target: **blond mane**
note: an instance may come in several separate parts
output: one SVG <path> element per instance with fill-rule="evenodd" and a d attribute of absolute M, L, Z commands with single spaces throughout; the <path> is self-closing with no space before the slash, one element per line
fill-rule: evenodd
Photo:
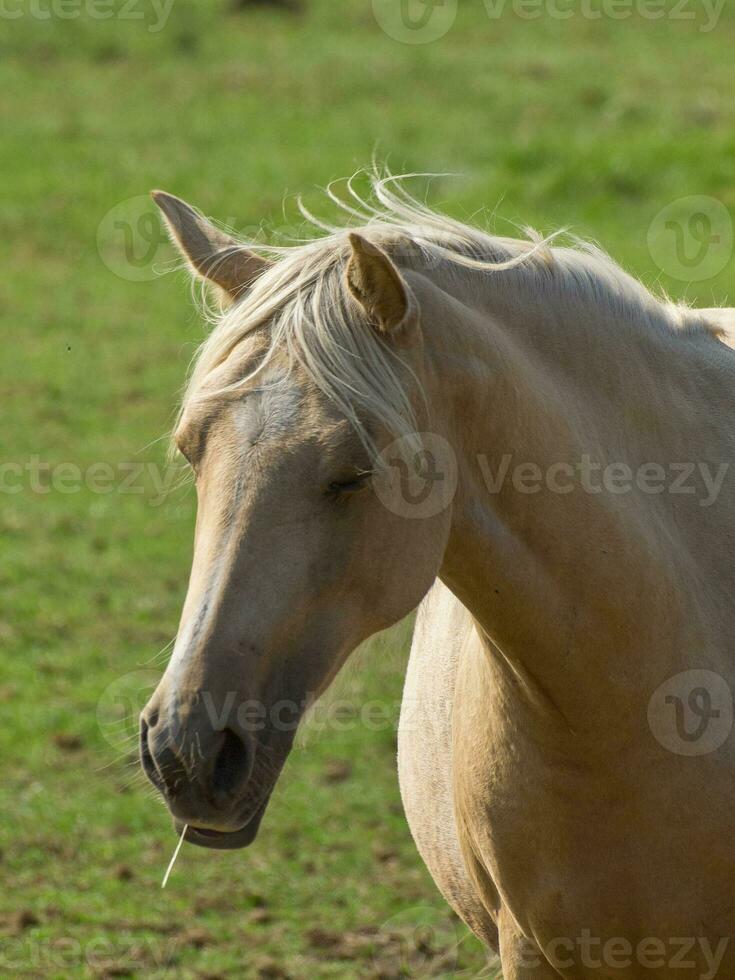
<path fill-rule="evenodd" d="M 497 290 L 512 293 L 514 304 L 548 302 L 551 293 L 568 309 L 588 310 L 591 303 L 601 312 L 644 329 L 672 330 L 690 325 L 686 309 L 658 299 L 596 246 L 574 238 L 572 247 L 551 247 L 561 231 L 547 237 L 525 228 L 526 240 L 500 237 L 441 214 L 418 201 L 405 187 L 406 178 L 425 175 L 388 176 L 374 171 L 357 175 L 370 184 L 366 196 L 357 191 L 355 177 L 345 182 L 347 197 L 339 197 L 331 185 L 326 194 L 346 220 L 335 226 L 319 220 L 298 201 L 302 214 L 321 237 L 288 245 L 276 245 L 240 239 L 242 245 L 273 261 L 241 301 L 215 314 L 213 328 L 195 355 L 181 410 L 192 400 L 230 393 L 253 384 L 256 372 L 225 388 L 203 390 L 203 382 L 251 332 L 270 323 L 270 348 L 256 371 L 263 371 L 273 353 L 286 352 L 291 364 L 299 364 L 353 426 L 372 455 L 376 451 L 363 420 L 371 417 L 396 436 L 416 441 L 417 424 L 404 363 L 375 330 L 366 329 L 364 314 L 345 289 L 344 270 L 350 254 L 349 231 L 355 230 L 388 250 L 400 267 L 430 273 L 441 267 L 444 274 L 467 277 L 472 273 L 497 276 Z"/>

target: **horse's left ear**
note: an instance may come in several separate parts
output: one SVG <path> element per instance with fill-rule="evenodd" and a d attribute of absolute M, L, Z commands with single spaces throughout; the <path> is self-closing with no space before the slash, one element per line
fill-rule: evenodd
<path fill-rule="evenodd" d="M 360 304 L 379 332 L 394 336 L 405 331 L 418 321 L 418 303 L 409 286 L 386 252 L 360 235 L 352 232 L 349 236 L 352 252 L 347 264 L 346 273 L 347 285 L 351 294 Z"/>
<path fill-rule="evenodd" d="M 156 190 L 151 192 L 151 196 L 163 213 L 172 241 L 179 249 L 195 272 L 205 280 L 221 288 L 230 299 L 237 299 L 270 266 L 270 262 L 240 244 L 234 239 L 220 230 L 184 201 L 163 191 Z"/>

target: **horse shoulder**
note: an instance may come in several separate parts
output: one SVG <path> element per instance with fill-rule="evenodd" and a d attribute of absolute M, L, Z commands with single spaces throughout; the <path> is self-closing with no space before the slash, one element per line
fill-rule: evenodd
<path fill-rule="evenodd" d="M 477 638 L 469 612 L 438 579 L 419 608 L 404 689 L 398 738 L 398 770 L 403 803 L 410 828 L 418 849 L 438 888 L 460 917 L 488 945 L 497 948 L 497 929 L 480 897 L 463 859 L 458 836 L 454 802 L 452 756 L 452 707 L 457 666 L 462 649 Z"/>

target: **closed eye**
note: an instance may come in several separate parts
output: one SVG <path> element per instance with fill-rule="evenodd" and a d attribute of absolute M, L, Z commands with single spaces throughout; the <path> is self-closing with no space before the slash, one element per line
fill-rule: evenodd
<path fill-rule="evenodd" d="M 337 496 L 349 494 L 356 492 L 366 487 L 370 478 L 373 474 L 372 471 L 364 471 L 345 480 L 337 480 L 329 483 L 326 489 L 327 494 L 333 496 Z"/>

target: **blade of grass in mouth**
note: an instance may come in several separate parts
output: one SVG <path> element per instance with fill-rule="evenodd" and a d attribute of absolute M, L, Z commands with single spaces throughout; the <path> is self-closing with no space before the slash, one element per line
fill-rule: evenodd
<path fill-rule="evenodd" d="M 183 843 L 186 832 L 188 828 L 188 824 L 185 824 L 166 871 L 162 881 L 161 888 L 165 888 Z"/>

